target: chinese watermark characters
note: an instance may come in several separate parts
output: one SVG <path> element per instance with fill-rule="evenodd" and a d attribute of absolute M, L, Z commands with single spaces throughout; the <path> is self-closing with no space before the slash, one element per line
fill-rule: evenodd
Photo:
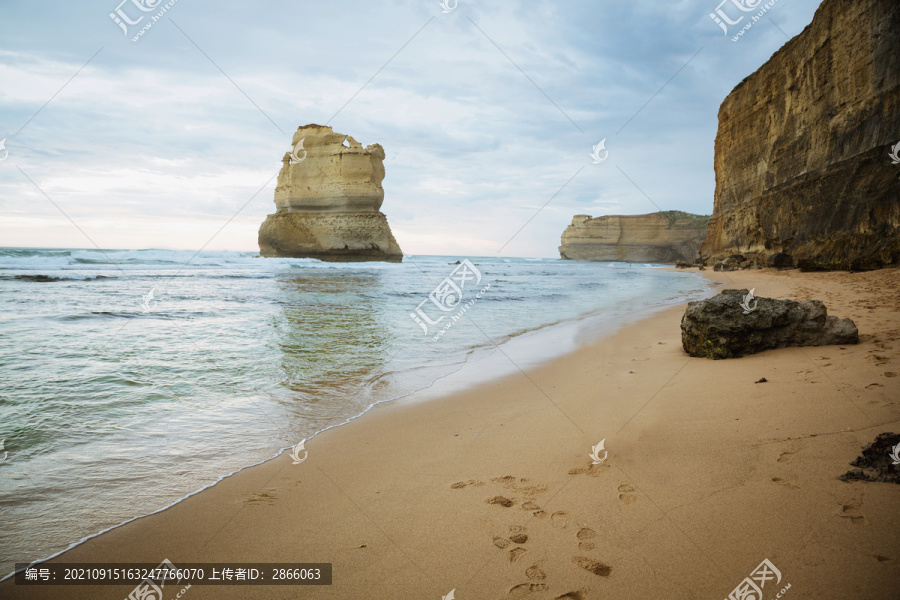
<path fill-rule="evenodd" d="M 479 285 L 483 275 L 468 259 L 464 259 L 449 276 L 442 281 L 416 308 L 414 313 L 410 313 L 410 317 L 421 327 L 425 335 L 429 334 L 429 326 L 436 326 L 449 318 L 441 329 L 434 334 L 432 341 L 437 340 L 477 302 L 487 290 L 491 289 L 491 283 L 485 286 L 466 303 L 462 303 L 468 288 Z M 429 309 L 436 308 L 439 312 L 431 312 L 432 316 L 440 315 L 436 319 L 432 319 L 423 307 L 430 302 Z M 452 315 L 440 313 L 449 313 L 455 311 L 457 312 Z"/>
<path fill-rule="evenodd" d="M 767 583 L 774 580 L 774 585 L 779 585 L 782 578 L 781 572 L 768 559 L 764 559 L 762 563 L 755 568 L 751 574 L 742 581 L 728 596 L 725 600 L 762 600 L 763 590 Z M 780 592 L 776 597 L 779 598 L 790 588 L 789 582 Z"/>
<path fill-rule="evenodd" d="M 731 39 L 732 42 L 737 42 L 741 36 L 755 24 L 778 0 L 770 0 L 765 4 L 760 7 L 764 0 L 723 0 L 709 16 L 723 31 L 725 35 L 728 35 L 728 26 L 733 25 L 739 25 L 746 17 L 750 18 Z M 729 15 L 724 11 L 723 6 L 730 3 L 743 13 L 748 13 L 759 10 L 756 15 L 743 15 L 730 10 L 731 14 L 741 15 L 735 19 L 731 19 Z"/>
<path fill-rule="evenodd" d="M 146 17 L 150 18 L 136 33 L 130 40 L 136 43 L 155 23 L 159 21 L 162 17 L 178 0 L 170 0 L 160 7 L 164 0 L 122 0 L 109 16 L 122 30 L 125 36 L 129 35 L 130 26 L 140 25 Z M 127 4 L 131 4 L 139 12 L 129 9 L 132 15 L 138 17 L 134 20 L 122 7 Z M 155 15 L 141 14 L 157 11 Z"/>

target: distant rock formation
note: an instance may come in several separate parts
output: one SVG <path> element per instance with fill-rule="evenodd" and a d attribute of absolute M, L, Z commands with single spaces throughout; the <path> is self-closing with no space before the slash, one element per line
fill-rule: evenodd
<path fill-rule="evenodd" d="M 756 298 L 747 290 L 726 289 L 713 298 L 689 303 L 681 321 L 683 350 L 691 356 L 714 359 L 735 358 L 769 349 L 797 346 L 816 346 L 858 343 L 858 329 L 851 319 L 828 316 L 826 307 L 821 301 L 815 300 L 800 302 L 767 298 Z"/>
<path fill-rule="evenodd" d="M 559 250 L 562 259 L 597 261 L 647 262 L 652 263 L 673 264 L 678 260 L 692 261 L 698 257 L 698 251 L 706 234 L 709 217 L 690 214 L 679 211 L 663 211 L 644 215 L 604 216 L 593 218 L 588 215 L 576 215 L 562 235 Z"/>
<path fill-rule="evenodd" d="M 900 7 L 898 0 L 823 0 L 810 25 L 776 52 L 761 68 L 738 84 L 721 105 L 715 147 L 716 188 L 713 214 L 701 253 L 718 258 L 735 253 L 768 255 L 781 252 L 794 256 L 801 268 L 870 268 L 900 263 L 900 167 L 891 164 L 890 147 L 900 141 Z"/>
<path fill-rule="evenodd" d="M 364 147 L 350 136 L 334 132 L 331 127 L 309 124 L 298 128 L 292 139 L 292 151 L 284 154 L 275 192 L 276 213 L 268 215 L 260 227 L 258 239 L 261 255 L 267 257 L 303 257 L 329 261 L 380 261 L 401 262 L 402 253 L 380 208 L 385 197 L 381 183 L 385 174 L 383 164 L 384 150 L 378 143 Z"/>

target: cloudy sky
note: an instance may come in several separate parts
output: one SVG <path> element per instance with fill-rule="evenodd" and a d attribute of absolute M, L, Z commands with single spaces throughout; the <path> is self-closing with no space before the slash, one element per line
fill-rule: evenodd
<path fill-rule="evenodd" d="M 257 227 L 273 209 L 274 180 L 295 128 L 308 123 L 327 124 L 366 145 L 379 142 L 385 149 L 384 211 L 403 250 L 410 254 L 556 256 L 560 235 L 575 214 L 636 214 L 675 209 L 710 215 L 714 189 L 713 150 L 719 105 L 731 89 L 811 21 L 819 0 L 779 0 L 735 42 L 730 39 L 764 4 L 744 13 L 734 3 L 756 6 L 760 0 L 633 0 L 505 1 L 447 0 L 447 13 L 437 0 L 297 1 L 177 0 L 154 22 L 167 3 L 159 0 L 42 0 L 0 0 L 0 139 L 6 137 L 0 164 L 0 246 L 149 248 L 256 250 Z M 709 15 L 718 8 L 732 20 L 747 16 L 726 35 Z M 595 165 L 589 153 L 602 138 L 609 153 L 606 161 Z M 117 10 L 134 24 L 118 25 L 109 15 Z"/>

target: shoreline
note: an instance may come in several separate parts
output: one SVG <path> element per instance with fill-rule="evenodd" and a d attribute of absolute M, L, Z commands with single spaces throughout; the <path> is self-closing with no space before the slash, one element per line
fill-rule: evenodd
<path fill-rule="evenodd" d="M 637 322 L 671 306 L 679 304 L 682 300 L 666 299 L 655 305 L 613 310 L 599 309 L 577 318 L 569 318 L 517 333 L 501 340 L 493 347 L 486 343 L 474 346 L 461 362 L 453 364 L 453 370 L 436 376 L 423 387 L 401 392 L 395 396 L 374 401 L 359 412 L 338 422 L 327 424 L 300 442 L 306 443 L 329 431 L 346 425 L 364 416 L 379 405 L 396 404 L 405 406 L 431 401 L 514 375 L 519 364 L 532 366 L 545 364 L 562 358 L 586 344 L 594 343 L 613 334 L 624 326 Z M 175 507 L 185 500 L 212 488 L 224 480 L 238 475 L 246 470 L 274 460 L 291 451 L 294 446 L 287 446 L 258 461 L 241 466 L 225 474 L 209 476 L 212 481 L 150 512 L 139 514 L 90 534 L 47 556 L 36 559 L 31 564 L 38 564 L 55 559 L 91 540 L 135 521 L 153 516 Z M 1 576 L 0 583 L 11 579 L 16 573 L 12 572 Z M 511 361 L 510 356 L 516 356 L 518 360 L 511 365 L 502 363 Z M 704 297 L 710 294 L 694 294 L 689 297 Z M 644 267 L 666 270 L 664 266 Z M 606 323 L 611 319 L 617 319 L 613 325 Z"/>
<path fill-rule="evenodd" d="M 793 573 L 804 573 L 799 553 L 748 552 L 738 543 L 709 543 L 729 527 L 720 522 L 709 531 L 711 515 L 728 513 L 739 531 L 752 532 L 741 511 L 715 499 L 744 486 L 733 472 L 754 474 L 771 466 L 754 460 L 771 453 L 777 470 L 792 468 L 807 451 L 832 460 L 840 449 L 841 470 L 811 486 L 799 485 L 809 474 L 795 473 L 751 490 L 768 506 L 802 494 L 804 511 L 788 504 L 777 518 L 804 548 L 829 529 L 813 530 L 808 540 L 789 524 L 799 521 L 825 497 L 832 482 L 875 434 L 900 428 L 897 379 L 881 375 L 871 390 L 855 380 L 878 366 L 863 355 L 864 345 L 888 364 L 897 357 L 890 343 L 897 339 L 897 272 L 807 274 L 767 271 L 703 272 L 728 287 L 757 287 L 757 296 L 821 298 L 833 315 L 853 317 L 860 329 L 860 344 L 851 348 L 790 348 L 724 361 L 689 358 L 682 352 L 677 324 L 684 305 L 667 308 L 558 359 L 427 402 L 403 401 L 376 405 L 358 419 L 315 436 L 305 463 L 296 466 L 284 455 L 244 469 L 169 507 L 98 534 L 63 553 L 66 562 L 161 562 L 267 561 L 334 562 L 334 585 L 302 589 L 312 597 L 408 597 L 412 594 L 444 594 L 456 587 L 461 598 L 497 597 L 526 584 L 549 599 L 570 592 L 592 596 L 641 597 L 669 585 L 683 598 L 700 588 L 724 596 L 764 558 L 772 560 L 793 584 L 792 596 L 808 598 L 810 589 L 835 590 L 849 582 L 813 585 Z M 855 528 L 874 520 L 883 533 L 898 523 L 887 511 L 899 498 L 886 484 L 839 483 L 840 489 L 866 491 L 867 513 L 859 493 L 846 497 L 836 521 Z M 12 597 L 124 597 L 129 586 L 29 588 L 5 583 Z M 192 587 L 191 597 L 294 597 L 291 587 Z M 881 539 L 885 560 L 862 570 L 878 587 L 897 573 L 898 541 Z M 491 539 L 508 540 L 510 527 L 526 528 L 528 537 L 515 559 Z M 826 389 L 833 379 L 854 392 L 877 397 L 856 412 L 843 388 Z M 587 452 L 604 437 L 610 460 L 591 469 Z M 825 377 L 818 381 L 788 372 L 787 367 L 812 363 Z M 572 561 L 608 563 L 612 573 L 603 577 Z M 731 575 L 712 578 L 701 569 L 709 557 Z M 746 403 L 783 413 L 783 421 L 747 410 Z M 740 382 L 730 397 L 712 398 L 727 387 L 728 375 Z M 828 410 L 809 402 L 807 386 L 816 384 L 815 400 L 828 399 Z M 858 434 L 833 427 L 835 414 L 856 427 Z M 717 456 L 695 456 L 689 444 L 717 449 Z M 803 410 L 785 406 L 783 398 L 798 394 Z M 754 432 L 743 435 L 731 422 L 733 414 Z M 855 298 L 847 278 L 868 287 Z M 485 502 L 487 496 L 512 500 L 511 507 Z M 695 503 L 710 503 L 716 510 L 686 511 Z M 760 373 L 770 373 L 768 383 L 753 390 Z M 657 578 L 641 577 L 639 565 L 649 566 Z M 679 570 L 689 574 L 690 584 L 677 584 Z M 840 356 L 816 363 L 808 354 Z M 859 529 L 844 536 L 860 544 Z M 716 458 L 734 468 L 722 472 Z M 373 564 L 398 566 L 379 572 Z"/>

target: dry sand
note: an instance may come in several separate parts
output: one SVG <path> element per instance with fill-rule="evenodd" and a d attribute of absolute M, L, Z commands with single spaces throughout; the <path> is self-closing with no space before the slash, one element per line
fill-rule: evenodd
<path fill-rule="evenodd" d="M 440 599 L 455 588 L 455 599 L 724 598 L 767 557 L 781 572 L 782 581 L 765 585 L 764 600 L 791 584 L 781 598 L 900 598 L 900 485 L 838 481 L 862 447 L 881 432 L 900 430 L 900 271 L 888 270 L 866 273 L 806 273 L 763 270 L 705 274 L 731 288 L 756 288 L 756 296 L 824 300 L 831 314 L 855 319 L 861 333 L 858 346 L 781 349 L 733 360 L 690 359 L 681 349 L 679 322 L 684 306 L 667 309 L 571 355 L 471 390 L 428 402 L 383 404 L 350 424 L 324 433 L 307 444 L 308 459 L 296 466 L 287 455 L 242 472 L 168 510 L 115 529 L 64 554 L 56 561 L 131 562 L 332 562 L 335 582 L 329 587 L 191 587 L 182 598 L 241 598 Z M 134 586 L 27 588 L 0 584 L 0 597 L 124 599 Z M 590 447 L 605 438 L 608 460 L 591 468 Z"/>

